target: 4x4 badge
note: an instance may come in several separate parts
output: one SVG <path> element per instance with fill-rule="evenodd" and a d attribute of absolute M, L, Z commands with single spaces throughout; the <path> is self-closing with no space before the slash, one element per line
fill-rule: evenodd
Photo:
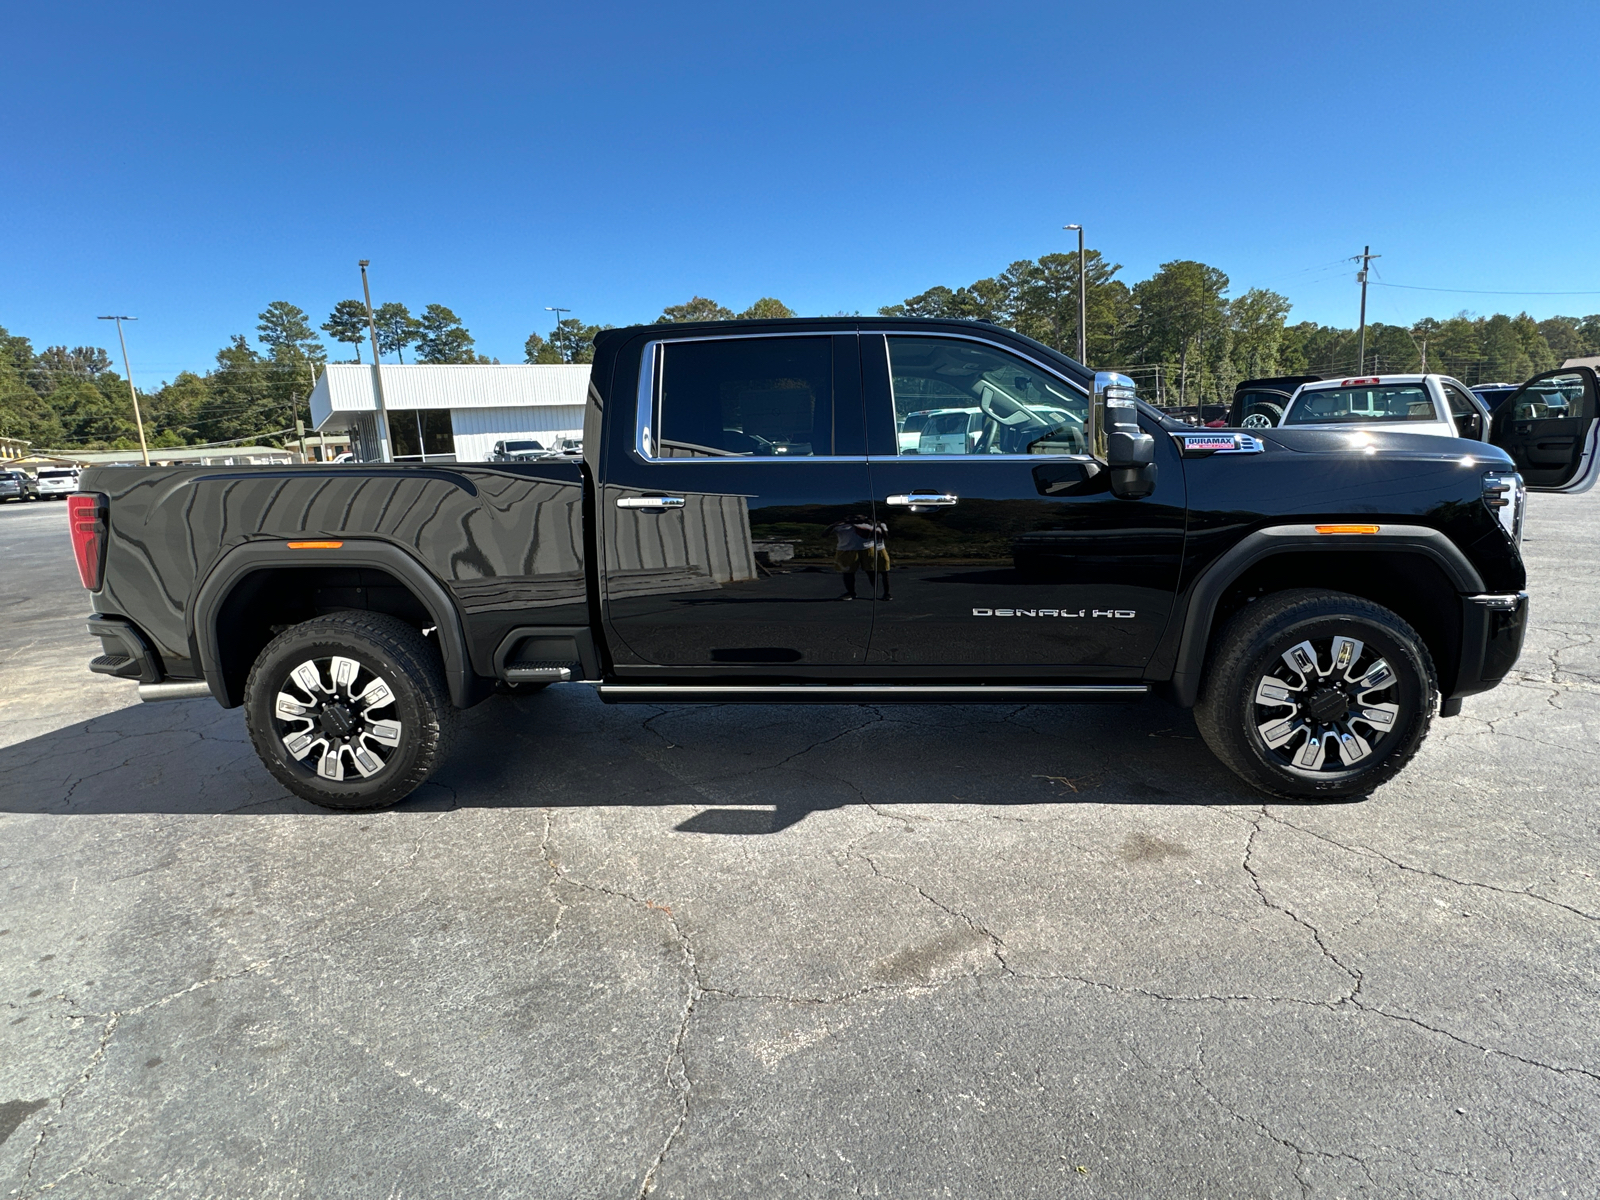
<path fill-rule="evenodd" d="M 1004 609 L 974 608 L 971 613 L 975 617 L 991 617 L 1004 618 L 1015 617 L 1094 618 L 1132 619 L 1137 616 L 1135 610 L 1098 609 L 1062 610 L 1051 608 L 1021 609 Z"/>

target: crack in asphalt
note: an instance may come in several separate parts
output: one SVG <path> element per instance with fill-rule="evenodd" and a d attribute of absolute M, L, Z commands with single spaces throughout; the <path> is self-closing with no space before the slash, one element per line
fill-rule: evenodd
<path fill-rule="evenodd" d="M 1302 1194 L 1302 1200 L 1309 1200 L 1312 1185 L 1305 1175 L 1306 1158 L 1311 1157 L 1336 1161 L 1345 1160 L 1355 1163 L 1375 1188 L 1379 1183 L 1363 1158 L 1347 1152 L 1333 1152 L 1302 1146 L 1293 1140 L 1275 1132 L 1258 1118 L 1245 1116 L 1234 1109 L 1215 1094 L 1200 1073 L 1205 1068 L 1204 1055 L 1204 1040 L 1202 1035 L 1196 1045 L 1196 1068 L 1185 1068 L 1196 1084 L 1216 1108 L 1231 1118 L 1247 1126 L 1253 1127 L 1270 1140 L 1290 1151 L 1296 1156 L 1295 1177 Z"/>
<path fill-rule="evenodd" d="M 1343 1000 L 1355 1001 L 1362 987 L 1363 979 L 1361 972 L 1347 965 L 1338 958 L 1327 945 L 1319 928 L 1287 906 L 1275 902 L 1268 897 L 1265 886 L 1254 864 L 1257 840 L 1262 833 L 1262 823 L 1267 817 L 1267 806 L 1263 804 L 1247 838 L 1242 866 L 1260 900 L 1268 909 L 1281 913 L 1308 931 L 1325 958 L 1351 979 L 1353 987 Z"/>
<path fill-rule="evenodd" d="M 553 832 L 553 812 L 547 812 L 547 824 L 540 851 L 554 879 L 579 890 L 624 900 L 647 911 L 664 915 L 680 946 L 688 984 L 678 1027 L 670 1045 L 663 1072 L 669 1091 L 678 1093 L 679 1103 L 677 1118 L 644 1172 L 636 1198 L 641 1200 L 654 1190 L 660 1170 L 688 1119 L 693 1086 L 685 1049 L 692 1020 L 700 997 L 706 990 L 691 938 L 669 906 L 617 889 L 573 878 L 564 871 L 554 855 L 550 843 Z"/>
<path fill-rule="evenodd" d="M 1482 889 L 1510 897 L 1529 898 L 1555 907 L 1585 920 L 1600 922 L 1600 915 L 1590 913 L 1528 889 L 1506 888 L 1480 881 L 1459 879 L 1435 870 L 1402 862 L 1370 846 L 1353 846 L 1321 833 L 1296 824 L 1281 816 L 1264 809 L 1267 819 L 1350 853 L 1380 861 L 1403 871 L 1435 878 L 1461 887 Z"/>

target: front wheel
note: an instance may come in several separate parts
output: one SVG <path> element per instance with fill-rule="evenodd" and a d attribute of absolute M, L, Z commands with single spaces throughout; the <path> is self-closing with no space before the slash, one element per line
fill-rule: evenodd
<path fill-rule="evenodd" d="M 1418 751 L 1430 726 L 1437 683 L 1432 657 L 1417 632 L 1395 613 L 1361 597 L 1340 593 L 1299 589 L 1271 595 L 1248 605 L 1232 619 L 1220 638 L 1194 715 L 1203 738 L 1220 760 L 1258 789 L 1287 799 L 1363 796 L 1398 773 Z"/>
<path fill-rule="evenodd" d="M 352 611 L 320 616 L 284 631 L 264 648 L 250 672 L 244 696 L 246 723 L 256 751 L 275 778 L 297 796 L 323 807 L 347 810 L 372 809 L 395 804 L 421 785 L 445 756 L 455 719 L 438 650 L 412 626 L 389 615 Z"/>

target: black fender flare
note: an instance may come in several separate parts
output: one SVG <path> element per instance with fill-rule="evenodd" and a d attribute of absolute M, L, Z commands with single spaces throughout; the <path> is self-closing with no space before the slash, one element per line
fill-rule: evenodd
<path fill-rule="evenodd" d="M 253 572 L 289 567 L 369 567 L 385 571 L 409 588 L 430 614 L 436 627 L 452 703 L 458 707 L 468 707 L 475 697 L 474 679 L 458 609 L 440 581 L 419 562 L 394 544 L 370 539 L 345 539 L 338 549 L 293 549 L 283 540 L 245 542 L 220 556 L 197 590 L 189 612 L 189 635 L 204 676 L 214 698 L 225 708 L 237 707 L 244 698 L 230 694 L 222 670 L 216 618 L 224 602 L 240 582 Z"/>
<path fill-rule="evenodd" d="M 1337 553 L 1345 552 L 1402 551 L 1422 555 L 1436 564 L 1460 594 L 1478 594 L 1486 589 L 1480 574 L 1460 549 L 1441 532 L 1426 526 L 1383 524 L 1376 534 L 1318 534 L 1313 524 L 1272 526 L 1249 534 L 1208 566 L 1191 587 L 1171 681 L 1171 698 L 1182 708 L 1194 707 L 1200 689 L 1217 605 L 1228 587 L 1257 562 L 1277 554 L 1307 551 Z"/>

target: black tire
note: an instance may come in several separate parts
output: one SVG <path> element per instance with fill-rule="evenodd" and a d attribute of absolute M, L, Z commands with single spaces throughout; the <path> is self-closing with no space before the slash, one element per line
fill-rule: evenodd
<path fill-rule="evenodd" d="M 1423 639 L 1397 614 L 1369 600 L 1342 593 L 1296 588 L 1252 602 L 1232 618 L 1215 644 L 1194 716 L 1205 743 L 1222 762 L 1257 789 L 1287 799 L 1338 799 L 1365 795 L 1397 774 L 1418 751 L 1430 727 L 1438 688 L 1434 665 Z M 1303 674 L 1294 662 L 1307 663 L 1300 645 L 1309 641 L 1317 655 Z M 1360 643 L 1351 652 L 1343 643 Z"/>
<path fill-rule="evenodd" d="M 344 810 L 376 809 L 397 803 L 423 783 L 446 755 L 456 721 L 438 649 L 409 624 L 389 615 L 352 611 L 318 617 L 285 630 L 264 648 L 250 671 L 244 698 L 246 724 L 257 753 L 275 778 L 297 796 L 322 807 Z M 301 683 L 296 671 L 309 663 L 314 667 L 320 692 Z M 357 664 L 347 683 L 341 684 L 335 658 Z M 302 716 L 286 717 L 280 707 L 280 694 L 288 707 L 302 707 Z M 387 685 L 391 700 L 375 690 L 378 683 Z"/>
<path fill-rule="evenodd" d="M 1267 403 L 1258 403 L 1251 406 L 1245 414 L 1242 423 L 1242 428 L 1267 428 L 1277 426 L 1283 415 L 1283 408 Z M 1260 418 L 1253 422 L 1251 418 Z"/>

